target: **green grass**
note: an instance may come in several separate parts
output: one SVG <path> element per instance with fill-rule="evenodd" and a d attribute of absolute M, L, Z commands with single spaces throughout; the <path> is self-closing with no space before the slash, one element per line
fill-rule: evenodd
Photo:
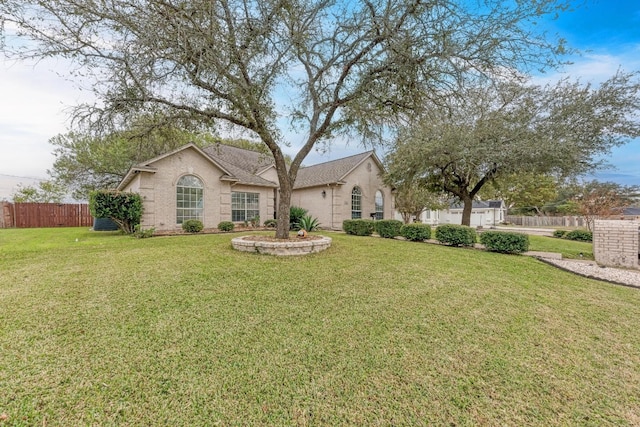
<path fill-rule="evenodd" d="M 562 254 L 563 258 L 574 259 L 585 259 L 592 260 L 594 259 L 593 250 L 593 244 L 590 242 L 583 242 L 545 236 L 529 235 L 529 250 L 531 251 L 554 252 Z"/>
<path fill-rule="evenodd" d="M 395 240 L 330 234 L 335 243 L 328 251 L 301 258 L 279 258 L 235 252 L 230 248 L 231 235 L 196 235 L 142 239 L 78 229 L 0 230 L 0 416 L 0 426 L 30 425 L 332 425 L 640 425 L 640 291 L 578 277 L 530 258 Z"/>

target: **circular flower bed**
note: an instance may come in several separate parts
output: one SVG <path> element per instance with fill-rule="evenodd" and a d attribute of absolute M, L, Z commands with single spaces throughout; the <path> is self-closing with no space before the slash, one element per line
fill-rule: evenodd
<path fill-rule="evenodd" d="M 281 256 L 288 256 L 303 255 L 323 251 L 331 246 L 332 239 L 324 236 L 308 236 L 304 238 L 298 238 L 296 237 L 286 240 L 265 236 L 240 236 L 242 237 L 233 238 L 231 242 L 234 249 L 246 252 L 253 252 Z"/>

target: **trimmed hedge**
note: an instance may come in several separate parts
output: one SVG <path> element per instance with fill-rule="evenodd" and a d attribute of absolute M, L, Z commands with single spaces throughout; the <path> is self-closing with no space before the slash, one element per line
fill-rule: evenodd
<path fill-rule="evenodd" d="M 182 223 L 182 229 L 187 232 L 192 233 L 197 233 L 203 230 L 203 225 L 202 221 L 194 219 L 190 219 L 185 221 Z"/>
<path fill-rule="evenodd" d="M 454 246 L 473 246 L 476 242 L 476 231 L 471 227 L 459 225 L 447 224 L 445 225 L 441 225 L 436 228 L 435 237 L 439 242 Z"/>
<path fill-rule="evenodd" d="M 569 231 L 565 230 L 555 230 L 553 233 L 553 237 L 559 238 L 563 238 L 567 233 Z"/>
<path fill-rule="evenodd" d="M 571 240 L 588 242 L 592 242 L 593 238 L 593 236 L 592 232 L 585 230 L 573 230 L 568 232 L 562 237 L 569 240 Z"/>
<path fill-rule="evenodd" d="M 520 253 L 528 251 L 529 245 L 529 240 L 527 235 L 519 233 L 491 231 L 487 231 L 480 234 L 480 242 L 490 251 L 504 253 Z"/>
<path fill-rule="evenodd" d="M 377 234 L 384 238 L 394 238 L 400 235 L 400 231 L 403 225 L 403 222 L 398 220 L 377 220 L 374 224 L 375 230 Z"/>
<path fill-rule="evenodd" d="M 133 234 L 136 229 L 136 225 L 140 224 L 143 209 L 142 200 L 139 194 L 130 192 L 123 192 L 107 190 L 98 190 L 90 193 L 89 200 L 89 206 L 91 214 L 94 218 L 110 218 L 124 232 L 128 234 Z"/>
<path fill-rule="evenodd" d="M 229 221 L 223 221 L 219 223 L 217 228 L 221 231 L 233 231 L 235 225 L 233 222 Z"/>
<path fill-rule="evenodd" d="M 373 233 L 375 225 L 373 220 L 365 219 L 354 219 L 352 220 L 347 220 L 343 221 L 343 229 L 347 234 L 361 236 L 369 236 Z"/>
<path fill-rule="evenodd" d="M 431 228 L 429 224 L 415 223 L 407 224 L 402 226 L 400 231 L 400 235 L 406 239 L 412 241 L 420 241 L 429 240 L 431 237 Z"/>

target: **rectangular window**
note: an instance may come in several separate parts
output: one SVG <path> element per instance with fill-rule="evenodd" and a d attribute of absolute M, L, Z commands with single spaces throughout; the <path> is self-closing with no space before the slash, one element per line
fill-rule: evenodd
<path fill-rule="evenodd" d="M 238 222 L 249 221 L 254 218 L 259 216 L 259 193 L 232 192 L 232 222 Z"/>
<path fill-rule="evenodd" d="M 187 220 L 192 219 L 202 220 L 203 208 L 203 190 L 200 188 L 191 188 L 178 186 L 177 189 L 177 223 L 180 224 Z"/>

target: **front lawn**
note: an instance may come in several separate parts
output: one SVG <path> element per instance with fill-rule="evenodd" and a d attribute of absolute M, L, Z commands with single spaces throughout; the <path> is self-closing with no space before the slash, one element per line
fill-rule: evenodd
<path fill-rule="evenodd" d="M 279 258 L 235 252 L 230 247 L 231 234 L 160 237 L 139 240 L 111 233 L 96 233 L 82 229 L 0 230 L 0 425 L 435 425 L 640 425 L 640 291 L 578 277 L 530 258 L 396 240 L 331 234 L 334 244 L 328 251 L 301 258 Z"/>
<path fill-rule="evenodd" d="M 583 259 L 594 260 L 593 245 L 591 242 L 584 242 L 545 236 L 529 235 L 529 250 L 531 251 L 554 252 L 562 254 L 563 258 L 574 259 Z"/>

